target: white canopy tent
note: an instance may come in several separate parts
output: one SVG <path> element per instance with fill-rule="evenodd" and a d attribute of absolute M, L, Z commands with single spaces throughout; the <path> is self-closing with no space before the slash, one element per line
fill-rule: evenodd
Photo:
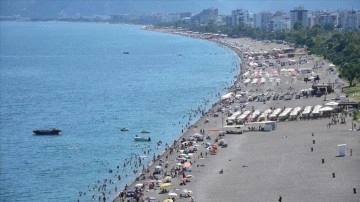
<path fill-rule="evenodd" d="M 324 112 L 333 111 L 334 109 L 332 107 L 326 106 L 324 107 L 323 107 L 320 109 L 319 110 L 320 112 Z"/>
<path fill-rule="evenodd" d="M 328 106 L 338 106 L 339 103 L 337 102 L 332 101 L 330 102 L 329 102 L 323 105 Z"/>

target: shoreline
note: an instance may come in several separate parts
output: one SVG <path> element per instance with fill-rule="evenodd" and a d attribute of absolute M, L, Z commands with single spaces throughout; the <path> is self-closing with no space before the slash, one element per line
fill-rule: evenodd
<path fill-rule="evenodd" d="M 203 124 L 211 111 L 213 114 L 216 110 L 216 106 L 218 106 L 221 102 L 220 98 L 216 102 L 211 105 L 210 109 L 198 118 L 192 125 L 188 126 L 186 130 L 181 134 L 179 138 L 175 141 L 179 142 L 180 140 L 184 138 L 188 138 L 190 135 L 194 133 L 192 130 L 196 129 L 199 124 L 200 126 L 202 122 Z M 237 68 L 240 68 L 237 75 L 236 74 L 236 79 L 232 79 L 232 85 L 231 83 L 229 87 L 228 86 L 226 91 L 227 93 L 234 89 L 237 82 L 241 81 L 241 76 L 243 73 L 243 66 L 246 65 L 242 57 L 243 57 L 237 50 L 223 43 L 213 41 L 209 41 L 216 43 L 220 46 L 227 48 L 235 54 L 240 60 L 240 64 L 236 65 Z M 156 160 L 150 160 L 150 161 L 147 165 L 147 170 L 154 170 L 156 165 L 160 162 L 160 160 L 167 156 L 167 155 L 171 155 L 169 149 L 175 145 L 173 144 L 169 145 L 168 149 L 165 149 L 165 151 L 157 156 Z M 139 176 L 130 184 L 129 183 L 128 187 L 134 187 L 140 180 L 141 176 L 149 172 L 143 170 Z M 122 201 L 119 196 L 119 194 L 122 192 L 118 192 L 118 195 L 112 200 L 113 202 Z M 151 29 L 153 30 L 147 30 L 150 31 L 161 32 L 169 34 L 173 34 L 175 33 L 170 33 L 163 30 L 155 30 Z M 191 38 L 202 39 L 198 37 L 197 37 L 193 37 Z"/>
<path fill-rule="evenodd" d="M 151 175 L 155 170 L 155 166 L 163 166 L 167 164 L 158 178 L 159 179 L 168 175 L 169 167 L 174 168 L 170 170 L 171 179 L 170 192 L 174 195 L 177 201 L 206 201 L 235 200 L 239 197 L 245 197 L 242 195 L 239 196 L 233 192 L 237 190 L 225 185 L 229 182 L 236 183 L 232 186 L 239 186 L 246 190 L 245 186 L 232 181 L 234 177 L 237 173 L 233 170 L 229 172 L 229 167 L 238 167 L 243 169 L 254 166 L 249 164 L 254 163 L 252 158 L 245 157 L 247 152 L 242 147 L 247 148 L 253 153 L 261 153 L 261 151 L 254 151 L 246 145 L 266 144 L 262 139 L 265 132 L 259 131 L 253 131 L 245 133 L 245 135 L 226 135 L 225 138 L 229 140 L 229 148 L 219 148 L 219 152 L 215 155 L 211 155 L 203 146 L 204 140 L 199 147 L 198 151 L 194 153 L 194 157 L 188 159 L 192 166 L 192 171 L 188 173 L 195 176 L 191 178 L 187 178 L 187 185 L 180 185 L 183 178 L 178 173 L 174 175 L 173 170 L 176 167 L 181 145 L 181 139 L 188 139 L 192 134 L 205 131 L 205 135 L 211 137 L 211 141 L 218 138 L 225 120 L 228 116 L 224 113 L 217 117 L 213 117 L 218 108 L 226 106 L 221 104 L 220 98 L 211 108 L 183 133 L 176 143 L 169 146 L 163 154 L 159 155 L 146 171 L 127 188 L 132 189 L 139 183 L 144 184 L 139 188 L 142 194 L 141 198 L 149 202 L 151 197 L 155 197 L 157 202 L 171 197 L 167 193 L 159 194 L 161 188 L 155 186 L 155 189 L 148 189 L 149 181 L 154 180 Z M 241 59 L 240 70 L 234 82 L 228 87 L 227 92 L 231 92 L 235 90 L 237 85 L 241 83 L 241 87 L 249 90 L 253 90 L 254 86 L 250 87 L 242 84 L 245 71 L 249 71 L 249 60 L 242 51 L 256 49 L 273 46 L 276 47 L 283 47 L 282 45 L 276 44 L 260 44 L 263 43 L 246 38 L 236 39 L 227 38 L 217 41 L 210 40 L 230 49 Z M 272 139 L 269 139 L 272 135 L 282 139 L 289 137 L 294 134 L 287 134 L 283 127 L 297 129 L 293 133 L 297 134 L 299 129 L 305 129 L 307 127 L 308 134 L 312 131 L 318 131 L 321 135 L 323 132 L 323 127 L 330 120 L 321 118 L 313 121 L 300 120 L 291 122 L 277 122 L 279 128 L 272 132 L 266 139 L 274 145 L 279 144 Z M 296 86 L 300 87 L 305 86 L 304 82 L 300 82 L 300 77 L 296 79 L 278 82 L 278 85 L 268 85 L 278 91 L 287 86 Z M 265 105 L 261 103 L 252 103 L 245 107 L 255 107 L 263 110 L 267 107 L 279 107 L 280 101 L 270 101 Z M 304 106 L 303 100 L 291 100 L 285 104 L 295 106 L 297 105 Z M 312 97 L 306 100 L 307 104 L 315 105 L 317 103 L 321 103 L 321 100 Z M 322 69 L 318 73 L 325 77 L 329 77 L 329 81 L 335 77 Z M 249 192 L 252 196 L 245 201 L 259 201 L 259 198 L 255 200 L 257 194 Z M 224 169 L 226 173 L 231 172 L 230 176 L 224 175 L 218 175 L 218 171 Z M 188 193 L 191 197 L 178 197 L 181 195 L 185 195 L 184 188 L 192 191 Z M 348 128 L 349 116 L 347 124 L 341 126 L 341 130 L 337 133 L 344 133 L 345 127 Z M 257 176 L 265 171 L 255 169 L 253 175 Z M 212 184 L 218 184 L 227 188 L 227 191 L 222 188 L 212 187 Z M 240 155 L 245 161 L 239 160 L 239 156 L 235 155 L 234 151 L 241 151 Z M 278 191 L 280 193 L 272 194 L 267 194 L 274 198 L 281 194 L 285 194 Z M 241 49 L 237 49 L 230 44 L 241 44 Z M 359 159 L 357 158 L 354 163 L 360 167 Z M 119 196 L 112 201 L 123 201 Z M 216 192 L 222 192 L 217 194 L 222 196 L 222 198 L 216 198 Z M 242 179 L 252 180 L 246 177 L 240 175 Z M 351 137 L 350 143 L 356 139 L 356 137 Z M 160 30 L 152 30 L 163 32 L 170 33 L 168 31 Z M 263 158 L 271 154 L 263 153 Z M 245 42 L 252 45 L 245 46 Z M 302 201 L 295 197 L 295 201 Z M 222 176 L 226 176 L 225 182 Z M 255 86 L 256 90 L 261 87 Z M 257 184 L 256 188 L 262 186 Z M 266 164 L 271 164 L 274 162 L 269 162 Z M 209 166 L 213 168 L 203 168 Z M 339 92 L 338 87 L 335 91 Z M 289 198 L 288 193 L 285 197 Z M 228 194 L 220 194 L 223 192 Z M 257 197 L 265 197 L 261 195 Z M 303 141 L 298 139 L 296 141 Z M 310 60 L 307 56 L 306 59 Z"/>

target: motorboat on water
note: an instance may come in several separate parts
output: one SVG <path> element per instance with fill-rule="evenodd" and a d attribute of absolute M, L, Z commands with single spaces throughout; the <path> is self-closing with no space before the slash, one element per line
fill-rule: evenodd
<path fill-rule="evenodd" d="M 51 129 L 39 129 L 33 130 L 33 133 L 36 135 L 59 135 L 60 132 L 63 132 L 59 129 L 53 128 Z"/>
<path fill-rule="evenodd" d="M 134 138 L 135 141 L 145 141 L 150 142 L 151 140 L 151 138 L 149 137 L 141 137 L 136 135 Z"/>
<path fill-rule="evenodd" d="M 119 129 L 122 131 L 129 131 L 129 129 L 124 127 L 124 128 Z"/>

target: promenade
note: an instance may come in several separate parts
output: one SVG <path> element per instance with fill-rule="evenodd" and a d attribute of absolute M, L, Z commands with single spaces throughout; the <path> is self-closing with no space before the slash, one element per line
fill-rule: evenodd
<path fill-rule="evenodd" d="M 183 138 L 188 140 L 193 134 L 204 132 L 205 136 L 211 137 L 195 144 L 196 150 L 190 157 L 184 159 L 182 139 L 178 140 L 172 145 L 132 184 L 123 191 L 124 196 L 130 190 L 136 190 L 140 199 L 147 201 L 162 201 L 166 200 L 211 202 L 226 201 L 278 201 L 281 194 L 282 201 L 335 201 L 360 201 L 360 131 L 355 130 L 351 116 L 333 112 L 331 117 L 317 116 L 303 118 L 300 113 L 295 119 L 276 120 L 276 129 L 268 132 L 253 130 L 249 131 L 248 127 L 244 127 L 245 132 L 241 134 L 226 134 L 220 137 L 229 114 L 235 110 L 248 111 L 282 108 L 280 109 L 320 105 L 324 106 L 339 94 L 344 84 L 338 77 L 337 72 L 331 69 L 331 65 L 322 59 L 312 55 L 303 54 L 304 50 L 297 49 L 291 58 L 286 54 L 278 58 L 266 57 L 253 58 L 258 52 L 266 53 L 291 47 L 287 44 L 277 44 L 243 38 L 236 39 L 222 38 L 213 41 L 232 49 L 242 58 L 241 73 L 234 84 L 228 91 L 236 94 L 243 93 L 268 92 L 272 94 L 271 98 L 260 102 L 259 99 L 242 101 L 236 99 L 230 102 L 219 101 L 202 117 L 184 133 Z M 287 92 L 297 94 L 312 87 L 313 82 L 304 82 L 304 75 L 299 74 L 301 69 L 311 69 L 314 75 L 320 78 L 317 84 L 331 83 L 334 88 L 334 92 L 323 96 L 302 96 L 296 99 L 273 99 L 274 94 Z M 218 144 L 215 140 L 221 138 L 227 142 L 228 146 L 224 148 L 218 147 L 216 154 L 212 154 L 206 147 L 206 142 Z M 346 156 L 339 156 L 338 144 L 346 144 L 345 150 Z M 265 82 L 244 83 L 245 79 L 264 78 Z M 118 197 L 113 201 L 136 201 L 129 197 Z M 182 174 L 185 162 L 189 162 L 191 168 Z M 274 64 L 260 68 L 252 66 L 255 62 L 259 64 Z M 160 174 L 154 174 L 154 170 L 161 168 Z M 252 120 L 246 119 L 245 124 L 251 125 Z M 186 35 L 190 33 L 175 33 Z M 160 190 L 167 190 L 163 194 Z M 281 71 L 286 68 L 290 71 Z"/>

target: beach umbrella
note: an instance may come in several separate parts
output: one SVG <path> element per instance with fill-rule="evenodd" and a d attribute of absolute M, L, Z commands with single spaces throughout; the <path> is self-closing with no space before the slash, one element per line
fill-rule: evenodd
<path fill-rule="evenodd" d="M 165 178 L 162 180 L 167 181 L 171 180 L 171 177 L 169 176 L 165 176 L 167 177 L 163 177 Z"/>
<path fill-rule="evenodd" d="M 190 141 L 185 141 L 180 144 L 184 144 L 182 145 L 187 144 L 190 143 L 188 142 Z"/>
<path fill-rule="evenodd" d="M 160 166 L 155 166 L 155 168 L 159 169 L 163 168 Z"/>
<path fill-rule="evenodd" d="M 191 136 L 198 138 L 202 138 L 204 136 L 198 133 L 195 133 L 195 134 Z"/>
<path fill-rule="evenodd" d="M 182 163 L 178 163 L 175 165 L 180 166 L 182 165 Z"/>
<path fill-rule="evenodd" d="M 169 195 L 167 196 L 177 196 L 179 194 L 171 192 L 167 194 Z"/>
<path fill-rule="evenodd" d="M 156 201 L 158 200 L 154 197 L 153 196 L 146 198 L 150 201 Z"/>
<path fill-rule="evenodd" d="M 171 183 L 162 183 L 160 186 L 160 188 L 166 188 L 172 185 Z"/>
<path fill-rule="evenodd" d="M 189 193 L 187 194 L 193 193 L 191 190 L 187 189 L 183 189 L 184 194 L 185 193 Z"/>
<path fill-rule="evenodd" d="M 142 183 L 138 183 L 133 186 L 138 188 L 143 186 L 143 184 Z"/>
<path fill-rule="evenodd" d="M 186 162 L 183 164 L 183 168 L 187 168 L 191 167 L 191 166 L 190 162 Z"/>

